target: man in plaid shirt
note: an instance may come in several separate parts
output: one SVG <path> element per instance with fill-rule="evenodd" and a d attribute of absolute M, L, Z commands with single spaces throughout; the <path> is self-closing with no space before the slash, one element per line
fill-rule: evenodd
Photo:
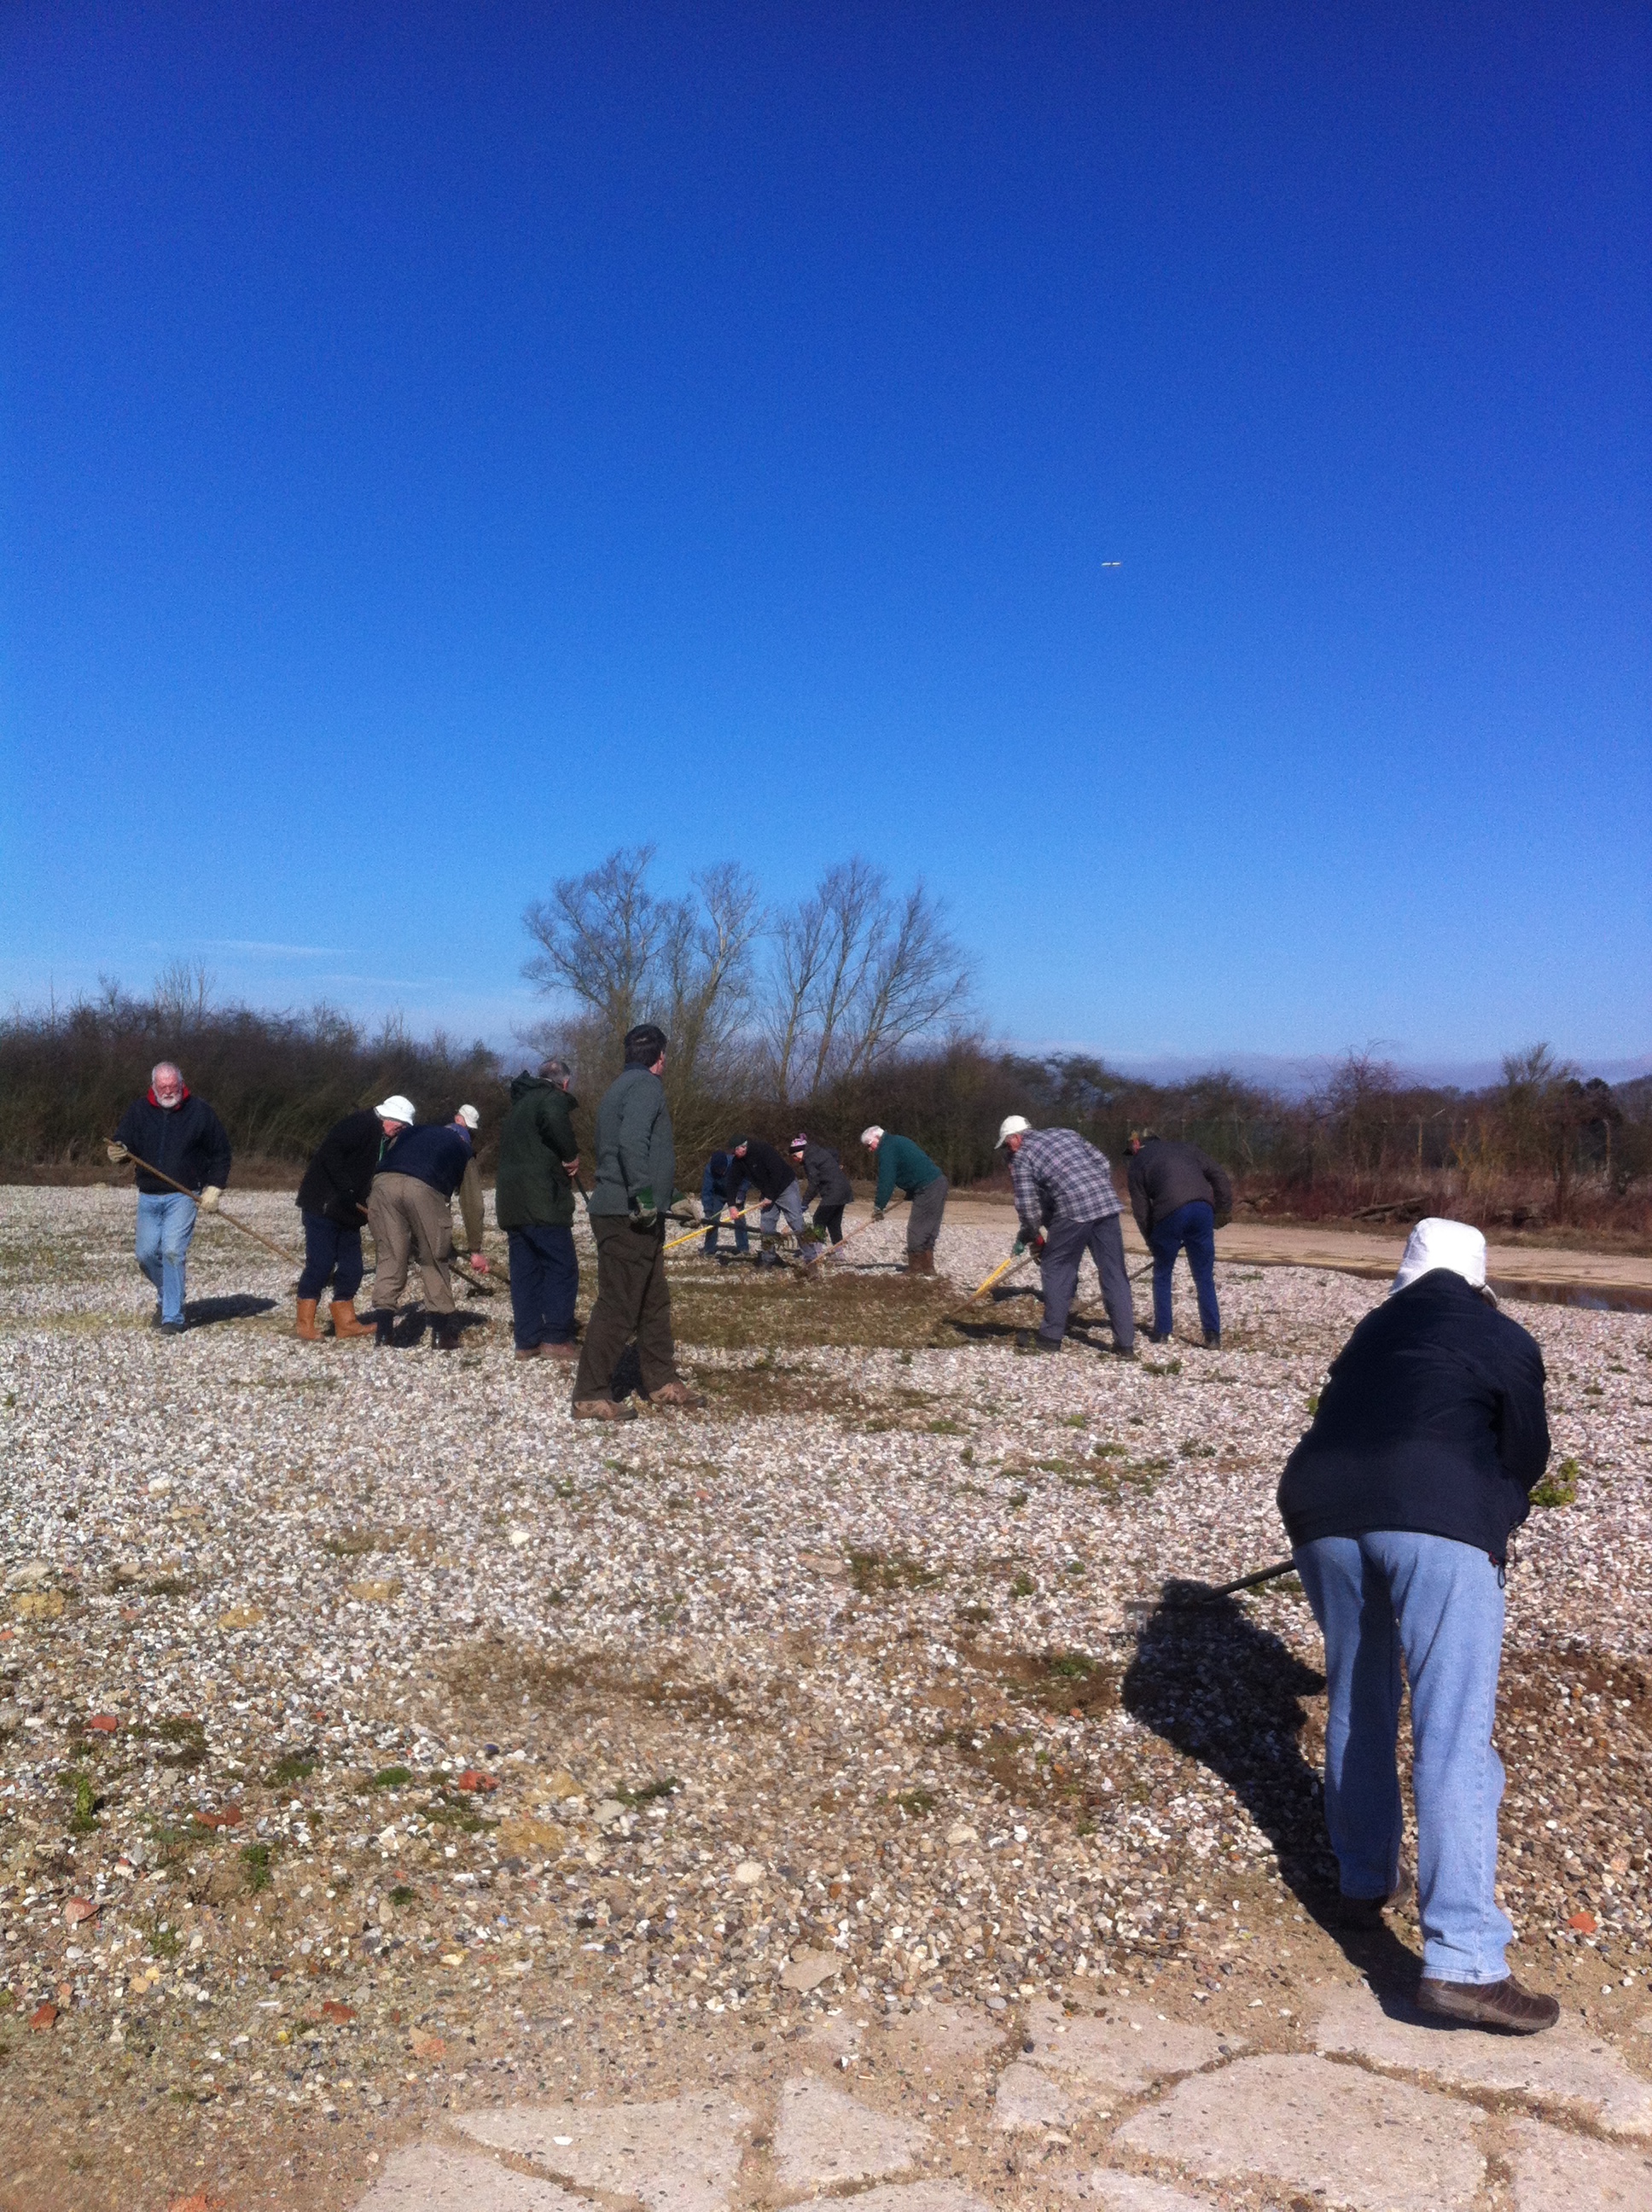
<path fill-rule="evenodd" d="M 1017 1255 L 1030 1243 L 1042 1259 L 1044 1316 L 1033 1344 L 1040 1352 L 1060 1350 L 1083 1255 L 1088 1250 L 1095 1262 L 1116 1354 L 1133 1358 L 1133 1304 L 1125 1262 L 1120 1217 L 1122 1210 L 1106 1157 L 1071 1129 L 1034 1130 L 1023 1116 L 1010 1115 L 1002 1124 L 997 1143 L 1011 1155 L 1012 1188 L 1022 1231 L 1013 1249 Z"/>

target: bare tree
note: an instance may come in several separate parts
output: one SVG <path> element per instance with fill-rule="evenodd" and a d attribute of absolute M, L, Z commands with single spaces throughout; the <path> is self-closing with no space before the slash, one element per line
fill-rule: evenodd
<path fill-rule="evenodd" d="M 216 987 L 216 979 L 203 963 L 179 958 L 173 958 L 156 979 L 153 989 L 153 1006 L 161 1027 L 181 1036 L 197 1030 L 206 1018 Z"/>
<path fill-rule="evenodd" d="M 536 901 L 527 908 L 524 922 L 541 950 L 525 964 L 524 975 L 547 995 L 567 994 L 617 1038 L 650 1014 L 650 991 L 658 983 L 660 954 L 675 916 L 647 889 L 646 876 L 655 853 L 652 845 L 615 851 L 594 870 L 556 881 L 549 901 Z"/>
<path fill-rule="evenodd" d="M 937 1032 L 955 1020 L 968 1002 L 969 965 L 944 926 L 941 908 L 920 882 L 902 900 L 890 896 L 884 875 L 858 857 L 829 869 L 811 895 L 777 918 L 771 931 L 775 951 L 763 1029 L 770 1078 L 778 1098 L 817 1095 L 829 1082 L 866 1073 L 922 1036 Z"/>

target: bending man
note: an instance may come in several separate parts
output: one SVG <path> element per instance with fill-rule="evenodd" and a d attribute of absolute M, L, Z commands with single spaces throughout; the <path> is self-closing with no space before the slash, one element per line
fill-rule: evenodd
<path fill-rule="evenodd" d="M 1145 1137 L 1132 1135 L 1127 1181 L 1133 1215 L 1153 1257 L 1153 1342 L 1169 1340 L 1173 1329 L 1172 1277 L 1177 1253 L 1185 1248 L 1195 1285 L 1205 1346 L 1220 1348 L 1220 1316 L 1214 1281 L 1214 1229 L 1232 1213 L 1232 1188 L 1225 1170 L 1195 1146 L 1163 1140 L 1150 1132 Z"/>
<path fill-rule="evenodd" d="M 426 1305 L 433 1317 L 433 1345 L 440 1352 L 456 1347 L 459 1333 L 451 1277 L 452 1243 L 452 1202 L 471 1157 L 468 1129 L 456 1122 L 406 1128 L 386 1147 L 373 1183 L 367 1212 L 378 1255 L 373 1295 L 378 1346 L 393 1346 L 396 1314 L 412 1256 L 416 1254 L 422 1273 Z"/>
<path fill-rule="evenodd" d="M 1133 1357 L 1133 1304 L 1125 1262 L 1121 1223 L 1121 1209 L 1107 1157 L 1071 1129 L 1034 1130 L 1023 1116 L 1011 1115 L 1001 1126 L 997 1143 L 1011 1155 L 1012 1188 L 1021 1230 L 1013 1250 L 1017 1256 L 1031 1244 L 1042 1254 L 1044 1299 L 1042 1322 L 1032 1343 L 1040 1352 L 1060 1351 L 1083 1255 L 1088 1250 L 1096 1267 L 1116 1353 Z"/>
<path fill-rule="evenodd" d="M 934 1247 L 943 1217 L 948 1189 L 948 1181 L 933 1161 L 912 1140 L 885 1131 L 880 1125 L 871 1125 L 862 1133 L 861 1144 L 875 1156 L 878 1175 L 872 1219 L 881 1219 L 898 1188 L 910 1199 L 907 1231 L 908 1271 L 914 1274 L 934 1275 Z"/>
<path fill-rule="evenodd" d="M 410 1100 L 396 1093 L 372 1109 L 362 1109 L 345 1115 L 327 1132 L 308 1165 L 296 1197 L 305 1233 L 306 1261 L 297 1285 L 296 1336 L 306 1341 L 320 1340 L 316 1315 L 321 1291 L 332 1283 L 331 1314 L 336 1339 L 364 1339 L 374 1334 L 356 1318 L 353 1304 L 364 1273 L 361 1233 L 377 1167 L 386 1145 L 415 1122 L 415 1110 Z"/>
<path fill-rule="evenodd" d="M 1514 1933 L 1495 1896 L 1497 1824 L 1504 1770 L 1491 1742 L 1504 1616 L 1503 1572 L 1512 1530 L 1522 1522 L 1549 1454 L 1542 1356 L 1529 1334 L 1498 1312 L 1485 1284 L 1485 1240 L 1467 1224 L 1430 1218 L 1413 1230 L 1387 1302 L 1360 1322 L 1332 1367 L 1311 1428 L 1288 1460 L 1278 1495 L 1301 1580 L 1325 1639 L 1328 1690 L 1324 1807 L 1349 1923 L 1375 1928 L 1386 1905 L 1399 1901 L 1402 1806 L 1395 1757 L 1403 1652 L 1411 1700 L 1423 1973 L 1417 1993 L 1422 2008 L 1461 2021 L 1531 2033 L 1558 2020 L 1556 2001 L 1527 1993 L 1509 1972 L 1503 1953 Z"/>

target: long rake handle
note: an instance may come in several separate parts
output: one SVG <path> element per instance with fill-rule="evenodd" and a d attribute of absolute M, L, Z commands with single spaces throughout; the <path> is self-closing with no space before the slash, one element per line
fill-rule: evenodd
<path fill-rule="evenodd" d="M 1200 1606 L 1275 1579 L 1296 1571 L 1294 1558 L 1286 1559 L 1182 1601 L 1183 1607 Z"/>
<path fill-rule="evenodd" d="M 881 1224 L 873 1218 L 869 1218 L 844 1237 L 840 1243 L 830 1247 L 824 1256 L 829 1259 L 842 1252 L 847 1246 L 872 1228 Z M 890 1206 L 885 1209 L 884 1217 L 885 1221 L 897 1207 L 908 1202 L 905 1197 L 897 1197 Z"/>
<path fill-rule="evenodd" d="M 226 1212 L 220 1206 L 210 1218 L 216 1218 L 240 1230 L 262 1244 L 289 1264 L 301 1264 L 296 1255 L 268 1237 L 236 1216 Z M 185 1195 L 196 1199 L 197 1194 L 128 1150 L 126 1156 L 133 1164 Z"/>

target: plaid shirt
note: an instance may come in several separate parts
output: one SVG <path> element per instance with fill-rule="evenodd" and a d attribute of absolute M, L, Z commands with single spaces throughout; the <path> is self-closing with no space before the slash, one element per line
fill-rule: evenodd
<path fill-rule="evenodd" d="M 1122 1210 L 1106 1156 L 1068 1128 L 1029 1131 L 1012 1157 L 1011 1175 L 1015 1202 L 1021 1222 L 1029 1235 L 1057 1218 L 1084 1223 L 1119 1215 Z"/>

